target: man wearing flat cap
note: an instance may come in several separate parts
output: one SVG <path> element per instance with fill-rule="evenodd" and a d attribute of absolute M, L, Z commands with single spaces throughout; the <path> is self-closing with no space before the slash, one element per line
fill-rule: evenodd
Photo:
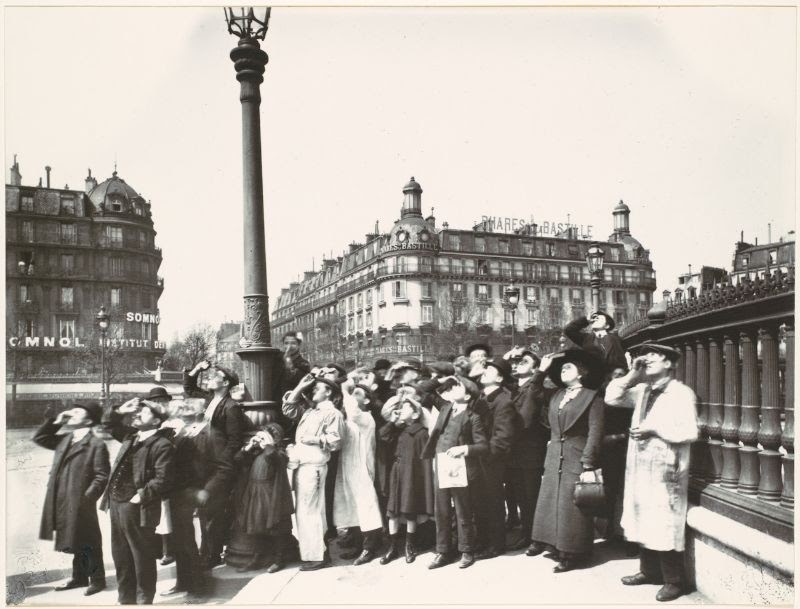
<path fill-rule="evenodd" d="M 72 575 L 69 581 L 55 589 L 59 591 L 88 586 L 84 594 L 89 597 L 106 587 L 101 534 L 98 521 L 96 503 L 104 491 L 108 479 L 110 467 L 108 451 L 104 441 L 92 434 L 92 426 L 100 423 L 102 409 L 95 401 L 78 404 L 54 418 L 48 418 L 35 434 L 33 440 L 38 445 L 55 452 L 47 488 L 40 528 L 40 539 L 53 540 L 55 531 L 55 550 L 73 554 Z"/>
<path fill-rule="evenodd" d="M 679 351 L 668 346 L 655 343 L 645 343 L 638 349 L 629 374 L 610 381 L 604 398 L 609 405 L 633 409 L 633 416 L 627 457 L 622 521 L 625 537 L 641 546 L 639 573 L 622 578 L 622 584 L 629 585 L 656 583 L 664 584 L 655 597 L 659 601 L 670 601 L 686 592 L 683 559 L 686 514 L 688 507 L 688 480 L 691 443 L 697 439 L 696 396 L 690 388 L 674 378 L 674 371 L 680 356 Z"/>
<path fill-rule="evenodd" d="M 333 401 L 341 396 L 341 386 L 332 380 L 307 374 L 284 400 L 283 414 L 292 419 L 299 419 L 295 436 L 296 442 L 288 451 L 290 463 L 296 466 L 293 485 L 296 497 L 296 521 L 302 564 L 300 569 L 304 571 L 315 570 L 330 566 L 330 558 L 325 541 L 325 533 L 327 526 L 327 515 L 325 496 L 325 484 L 331 453 L 340 450 L 344 431 L 342 414 L 334 405 Z M 312 400 L 313 406 L 304 410 L 300 405 L 300 395 L 313 386 Z"/>
<path fill-rule="evenodd" d="M 234 458 L 244 442 L 245 418 L 238 404 L 230 395 L 231 388 L 239 384 L 237 373 L 218 365 L 212 366 L 208 360 L 203 360 L 190 371 L 184 371 L 184 395 L 204 397 L 207 402 L 204 414 L 205 427 L 202 433 L 207 434 L 208 446 L 214 458 L 226 466 L 217 469 L 217 474 L 231 474 L 223 480 L 219 479 L 213 495 L 203 488 L 198 494 L 197 501 L 201 508 L 200 512 L 202 531 L 201 555 L 206 569 L 222 563 L 221 554 L 230 529 L 230 517 L 226 515 L 233 485 Z M 197 377 L 200 371 L 205 371 L 207 392 L 198 388 Z"/>
<path fill-rule="evenodd" d="M 155 530 L 162 518 L 162 502 L 172 490 L 174 482 L 174 448 L 169 430 L 159 430 L 160 425 L 169 417 L 166 407 L 156 402 L 130 400 L 108 415 L 110 434 L 121 443 L 100 508 L 109 511 L 111 523 L 111 544 L 118 585 L 118 603 L 123 604 L 152 604 L 157 581 L 156 562 L 157 537 Z M 131 426 L 124 425 L 124 418 L 128 415 L 132 416 Z"/>

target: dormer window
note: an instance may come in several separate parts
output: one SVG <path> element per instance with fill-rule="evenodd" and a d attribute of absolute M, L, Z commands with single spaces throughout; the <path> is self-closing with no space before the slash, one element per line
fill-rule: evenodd
<path fill-rule="evenodd" d="M 123 204 L 121 200 L 117 198 L 113 198 L 115 199 L 111 199 L 109 206 L 111 210 L 111 211 L 118 212 L 122 212 L 123 210 Z"/>
<path fill-rule="evenodd" d="M 75 199 L 71 197 L 67 198 L 61 198 L 61 214 L 66 215 L 75 216 Z"/>

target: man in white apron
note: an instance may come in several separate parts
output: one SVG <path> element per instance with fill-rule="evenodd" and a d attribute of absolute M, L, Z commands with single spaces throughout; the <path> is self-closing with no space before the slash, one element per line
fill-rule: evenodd
<path fill-rule="evenodd" d="M 295 514 L 301 559 L 303 563 L 299 570 L 308 571 L 320 569 L 331 565 L 324 538 L 327 525 L 325 498 L 325 483 L 331 452 L 340 449 L 343 432 L 343 416 L 335 407 L 332 400 L 340 395 L 341 391 L 337 383 L 323 378 L 316 378 L 309 374 L 301 380 L 296 389 L 289 394 L 284 402 L 283 413 L 290 418 L 297 416 L 299 395 L 310 386 L 314 386 L 312 397 L 313 406 L 302 412 L 295 434 L 296 444 L 289 447 L 290 466 L 295 466 L 294 487 L 296 498 L 296 510 Z"/>
<path fill-rule="evenodd" d="M 672 377 L 681 353 L 670 347 L 653 343 L 646 343 L 641 346 L 628 374 L 610 381 L 604 398 L 609 405 L 634 408 L 627 455 L 622 523 L 626 539 L 641 545 L 640 572 L 622 578 L 622 584 L 629 585 L 663 583 L 655 599 L 659 601 L 671 601 L 685 593 L 683 558 L 688 494 L 690 444 L 698 437 L 696 414 L 696 396 L 690 388 Z"/>

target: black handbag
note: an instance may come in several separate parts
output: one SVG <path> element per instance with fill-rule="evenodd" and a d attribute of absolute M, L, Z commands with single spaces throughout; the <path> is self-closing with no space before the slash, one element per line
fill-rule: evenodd
<path fill-rule="evenodd" d="M 601 470 L 587 470 L 592 472 L 594 476 L 594 480 L 585 482 L 578 480 L 575 485 L 573 499 L 576 506 L 581 510 L 589 514 L 601 514 L 605 510 L 606 504 L 606 499 L 603 478 Z"/>

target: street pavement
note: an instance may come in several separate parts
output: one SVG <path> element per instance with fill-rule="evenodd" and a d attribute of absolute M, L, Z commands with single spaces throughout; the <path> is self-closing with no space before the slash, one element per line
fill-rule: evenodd
<path fill-rule="evenodd" d="M 491 604 L 630 605 L 653 604 L 658 585 L 627 587 L 620 584 L 620 577 L 638 571 L 638 559 L 626 556 L 621 548 L 598 542 L 590 565 L 586 568 L 559 574 L 552 573 L 555 561 L 544 556 L 529 558 L 520 551 L 478 563 L 463 571 L 454 564 L 434 571 L 426 569 L 433 553 L 422 553 L 413 564 L 406 564 L 403 558 L 383 567 L 377 560 L 357 568 L 340 558 L 336 543 L 332 549 L 334 566 L 314 572 L 300 572 L 295 563 L 277 574 L 267 574 L 265 570 L 242 573 L 224 565 L 211 571 L 210 594 L 206 604 L 459 604 L 482 605 Z M 6 602 L 10 604 L 107 606 L 116 604 L 115 578 L 109 543 L 109 518 L 101 512 L 100 521 L 103 533 L 108 589 L 91 597 L 83 597 L 83 589 L 54 593 L 53 587 L 69 579 L 71 556 L 52 551 L 52 542 L 38 540 L 39 521 L 53 452 L 36 447 L 30 440 L 34 430 L 7 430 Z M 156 604 L 184 604 L 186 599 L 180 595 L 164 599 L 157 594 L 174 586 L 175 567 L 159 566 Z M 673 604 L 704 604 L 709 602 L 696 592 L 676 600 Z M 112 460 L 118 445 L 111 441 Z"/>

